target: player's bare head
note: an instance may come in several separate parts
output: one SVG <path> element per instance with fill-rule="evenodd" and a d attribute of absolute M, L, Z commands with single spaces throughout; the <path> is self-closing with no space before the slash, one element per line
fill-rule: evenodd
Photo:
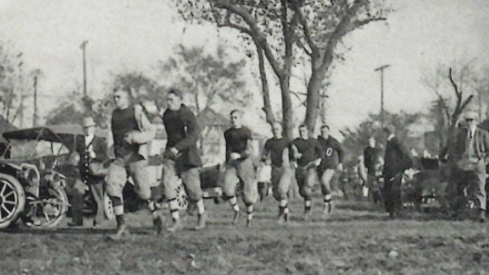
<path fill-rule="evenodd" d="M 237 109 L 233 109 L 230 113 L 230 117 L 232 125 L 235 128 L 240 128 L 242 125 L 242 119 L 243 113 L 241 110 Z"/>
<path fill-rule="evenodd" d="M 329 137 L 330 129 L 328 125 L 324 124 L 325 125 L 322 125 L 320 129 L 321 133 L 321 136 L 325 138 Z"/>
<path fill-rule="evenodd" d="M 128 86 L 120 85 L 122 86 L 118 86 L 114 87 L 113 92 L 113 98 L 115 103 L 115 107 L 118 109 L 123 109 L 128 107 L 131 103 L 132 99 L 132 95 L 130 87 Z"/>
<path fill-rule="evenodd" d="M 90 136 L 94 135 L 95 131 L 96 125 L 92 117 L 88 116 L 83 118 L 82 125 L 84 132 L 86 136 Z"/>
<path fill-rule="evenodd" d="M 180 110 L 183 99 L 183 93 L 179 90 L 175 88 L 173 88 L 168 91 L 166 99 L 167 107 L 168 108 L 173 111 L 175 111 Z"/>
<path fill-rule="evenodd" d="M 277 137 L 281 137 L 283 133 L 283 129 L 281 123 L 277 122 L 274 122 L 272 125 L 272 131 L 274 136 Z"/>
<path fill-rule="evenodd" d="M 375 147 L 376 141 L 375 137 L 374 136 L 370 136 L 368 141 L 370 146 L 371 147 Z"/>
<path fill-rule="evenodd" d="M 309 137 L 309 131 L 306 125 L 305 124 L 301 124 L 299 127 L 299 134 L 301 138 L 306 139 Z"/>

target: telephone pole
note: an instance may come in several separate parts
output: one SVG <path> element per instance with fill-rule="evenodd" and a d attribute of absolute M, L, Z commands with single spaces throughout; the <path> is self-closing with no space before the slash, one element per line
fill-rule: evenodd
<path fill-rule="evenodd" d="M 83 41 L 79 48 L 82 49 L 83 55 L 83 94 L 85 98 L 87 95 L 87 87 L 86 70 L 86 47 L 88 42 L 87 40 Z"/>
<path fill-rule="evenodd" d="M 34 81 L 33 85 L 34 93 L 34 105 L 33 122 L 33 127 L 37 126 L 38 124 L 38 114 L 37 97 L 37 76 L 34 76 Z"/>
<path fill-rule="evenodd" d="M 380 71 L 381 81 L 381 108 L 380 113 L 381 125 L 383 128 L 384 124 L 384 84 L 384 70 L 390 66 L 390 64 L 385 64 L 387 65 L 384 65 L 375 69 L 374 71 Z"/>

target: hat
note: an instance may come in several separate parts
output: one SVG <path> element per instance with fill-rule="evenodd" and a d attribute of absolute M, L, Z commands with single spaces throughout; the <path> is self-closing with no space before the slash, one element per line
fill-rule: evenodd
<path fill-rule="evenodd" d="M 392 134 L 393 133 L 395 132 L 395 128 L 394 125 L 390 124 L 386 125 L 383 127 L 383 130 L 387 131 Z"/>
<path fill-rule="evenodd" d="M 464 118 L 467 119 L 474 119 L 474 120 L 478 119 L 478 113 L 474 111 L 470 110 L 468 111 L 464 114 Z"/>
<path fill-rule="evenodd" d="M 84 117 L 83 120 L 83 124 L 82 122 L 83 127 L 87 127 L 96 126 L 96 125 L 92 117 Z"/>

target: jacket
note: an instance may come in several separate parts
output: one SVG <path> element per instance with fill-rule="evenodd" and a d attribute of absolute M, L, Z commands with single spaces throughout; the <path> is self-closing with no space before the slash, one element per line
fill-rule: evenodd
<path fill-rule="evenodd" d="M 405 170 L 410 168 L 412 165 L 412 161 L 410 155 L 407 150 L 400 142 L 397 137 L 393 136 L 387 143 L 385 152 L 383 172 L 384 177 L 387 179 L 391 178 L 401 173 Z"/>
<path fill-rule="evenodd" d="M 487 155 L 489 148 L 489 132 L 481 128 L 477 127 L 474 132 L 474 153 L 476 157 L 479 161 L 484 161 Z M 464 157 L 464 155 L 468 149 L 467 146 L 468 141 L 467 140 L 469 133 L 468 134 L 469 129 L 465 128 L 460 128 L 456 136 L 455 147 L 453 151 L 455 163 L 461 161 Z"/>
<path fill-rule="evenodd" d="M 181 155 L 176 159 L 176 163 L 184 167 L 198 167 L 202 166 L 199 149 L 197 147 L 197 142 L 199 138 L 201 130 L 199 126 L 196 118 L 192 111 L 186 106 L 183 103 L 181 107 L 178 111 L 174 111 L 167 109 L 163 115 L 163 121 L 168 138 L 166 148 L 167 150 L 173 147 L 179 151 Z"/>

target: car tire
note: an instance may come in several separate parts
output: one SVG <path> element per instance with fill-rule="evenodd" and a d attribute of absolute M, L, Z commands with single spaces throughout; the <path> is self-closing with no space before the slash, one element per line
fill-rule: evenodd
<path fill-rule="evenodd" d="M 104 208 L 104 212 L 105 216 L 108 220 L 112 220 L 115 218 L 115 214 L 113 204 L 111 199 L 105 191 L 104 193 L 103 202 Z"/>
<path fill-rule="evenodd" d="M 9 175 L 0 173 L 0 228 L 5 228 L 9 226 L 14 225 L 18 218 L 21 212 L 24 211 L 25 203 L 26 202 L 25 193 L 23 188 L 19 181 L 13 177 Z"/>
<path fill-rule="evenodd" d="M 68 197 L 65 190 L 62 188 L 48 188 L 49 197 L 48 200 L 56 200 L 56 204 L 50 204 L 47 202 L 44 203 L 47 204 L 43 206 L 44 215 L 39 219 L 35 222 L 25 219 L 24 223 L 27 227 L 34 228 L 51 228 L 56 227 L 59 223 L 65 216 L 68 211 L 69 203 Z M 48 219 L 45 217 L 52 216 Z M 48 204 L 51 208 L 47 208 Z"/>
<path fill-rule="evenodd" d="M 179 207 L 180 210 L 186 210 L 188 207 L 188 198 L 183 186 L 184 185 L 179 185 L 176 190 L 177 196 L 177 200 Z"/>

